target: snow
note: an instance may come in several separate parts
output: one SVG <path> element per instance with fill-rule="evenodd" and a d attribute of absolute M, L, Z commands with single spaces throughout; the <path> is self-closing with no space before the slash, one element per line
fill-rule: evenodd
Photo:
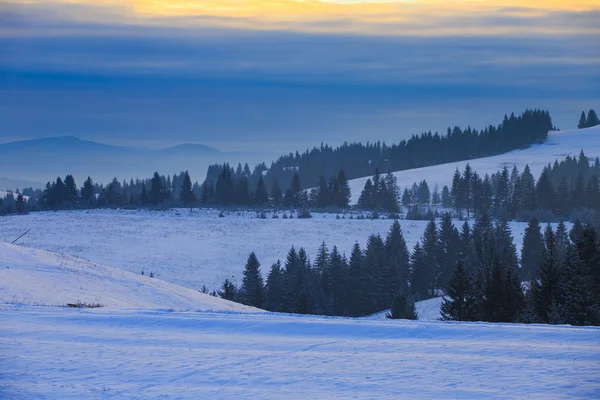
<path fill-rule="evenodd" d="M 0 243 L 0 303 L 7 303 L 63 306 L 76 303 L 98 304 L 110 308 L 141 308 L 186 310 L 257 311 L 260 310 L 220 299 L 156 279 L 93 263 L 73 257 L 4 243 Z"/>
<path fill-rule="evenodd" d="M 441 305 L 443 301 L 443 297 L 436 297 L 431 299 L 415 302 L 415 308 L 417 312 L 419 321 L 437 321 L 441 319 L 440 311 Z M 387 319 L 386 315 L 391 311 L 389 309 L 371 315 L 363 318 L 367 319 L 378 320 Z"/>
<path fill-rule="evenodd" d="M 441 190 L 444 185 L 451 186 L 453 174 L 457 167 L 462 173 L 467 163 L 481 176 L 494 173 L 506 167 L 510 170 L 516 165 L 521 173 L 528 164 L 533 175 L 537 179 L 543 168 L 557 159 L 562 161 L 567 155 L 578 156 L 582 149 L 587 157 L 591 158 L 600 157 L 600 126 L 595 127 L 578 130 L 561 132 L 550 132 L 548 139 L 542 144 L 533 145 L 525 149 L 512 151 L 501 155 L 465 161 L 444 164 L 421 168 L 395 172 L 399 186 L 403 189 L 407 187 L 412 187 L 413 183 L 426 179 L 432 191 L 436 183 Z M 351 203 L 356 204 L 366 181 L 370 177 L 364 177 L 349 181 L 352 196 Z"/>
<path fill-rule="evenodd" d="M 0 371 L 0 399 L 197 399 L 204 398 L 227 399 L 302 399 L 307 398 L 330 399 L 350 398 L 371 399 L 421 398 L 426 399 L 482 399 L 529 398 L 533 399 L 600 398 L 600 329 L 557 326 L 376 320 L 306 317 L 277 314 L 251 314 L 122 310 L 80 310 L 59 308 L 2 306 L 0 310 Z"/>
<path fill-rule="evenodd" d="M 191 212 L 187 210 L 154 211 L 134 210 L 98 210 L 31 213 L 27 215 L 0 217 L 0 241 L 11 242 L 28 228 L 32 230 L 17 242 L 25 246 L 88 259 L 93 262 L 139 274 L 142 270 L 168 282 L 193 289 L 200 289 L 204 283 L 211 290 L 219 288 L 226 277 L 239 285 L 247 257 L 253 251 L 257 253 L 265 279 L 272 262 L 284 259 L 291 246 L 304 247 L 310 256 L 314 257 L 321 242 L 325 241 L 330 248 L 337 244 L 339 251 L 349 255 L 353 244 L 357 241 L 364 249 L 369 235 L 379 233 L 385 237 L 392 223 L 392 219 L 337 219 L 335 214 L 314 214 L 312 219 L 261 219 L 251 212 L 230 212 L 223 218 L 218 218 L 219 210 L 202 209 Z M 401 225 L 410 251 L 422 237 L 427 221 L 402 221 Z M 510 222 L 517 249 L 521 247 L 523 232 L 527 224 L 520 222 Z M 459 228 L 462 222 L 454 221 Z"/>

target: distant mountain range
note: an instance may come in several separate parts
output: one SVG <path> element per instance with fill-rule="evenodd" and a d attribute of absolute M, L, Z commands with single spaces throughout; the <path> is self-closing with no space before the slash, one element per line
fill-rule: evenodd
<path fill-rule="evenodd" d="M 80 183 L 89 175 L 96 181 L 108 181 L 114 177 L 125 179 L 132 177 L 148 178 L 155 170 L 165 174 L 171 174 L 185 170 L 189 170 L 193 180 L 203 181 L 209 163 L 227 161 L 229 153 L 223 153 L 211 147 L 199 144 L 183 144 L 159 150 L 134 147 L 109 145 L 77 138 L 73 136 L 63 136 L 11 142 L 0 144 L 0 183 L 10 184 L 12 189 L 12 185 L 23 183 L 36 186 L 36 182 L 44 183 L 59 176 L 63 177 L 67 174 L 73 174 Z M 236 154 L 235 158 L 239 159 L 241 154 Z"/>

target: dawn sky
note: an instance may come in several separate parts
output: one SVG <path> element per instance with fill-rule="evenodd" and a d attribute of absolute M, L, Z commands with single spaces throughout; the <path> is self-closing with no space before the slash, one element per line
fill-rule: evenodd
<path fill-rule="evenodd" d="M 31 1 L 9 2 L 0 0 L 0 142 L 65 134 L 110 143 L 157 147 L 185 142 L 205 143 L 226 150 L 243 150 L 266 146 L 277 151 L 288 151 L 325 142 L 395 140 L 426 130 L 445 130 L 447 124 L 478 127 L 499 122 L 504 113 L 520 112 L 526 108 L 548 108 L 560 129 L 574 128 L 581 109 L 600 108 L 600 1 L 563 1 L 314 1 L 268 0 L 150 1 Z"/>

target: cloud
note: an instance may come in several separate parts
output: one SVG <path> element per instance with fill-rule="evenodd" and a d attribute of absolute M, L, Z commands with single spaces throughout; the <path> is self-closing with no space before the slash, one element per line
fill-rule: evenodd
<path fill-rule="evenodd" d="M 232 18 L 222 13 L 165 15 L 128 7 L 115 6 L 116 2 L 101 2 L 99 7 L 88 4 L 0 4 L 0 139 L 61 134 L 110 138 L 114 140 L 169 140 L 211 142 L 249 140 L 264 143 L 299 140 L 312 144 L 322 141 L 383 139 L 396 140 L 398 132 L 413 134 L 429 128 L 442 130 L 448 124 L 487 124 L 500 119 L 504 113 L 527 107 L 550 107 L 562 128 L 580 106 L 589 108 L 600 102 L 600 49 L 594 23 L 600 16 L 597 11 L 562 10 L 553 3 L 547 9 L 524 7 L 477 9 L 463 15 L 444 8 L 430 19 L 406 20 L 399 26 L 381 7 L 356 18 L 346 13 L 310 13 L 286 19 L 283 13 L 267 18 L 264 24 L 248 11 Z M 403 9 L 421 6 L 392 4 Z M 429 31 L 452 33 L 446 37 Z M 487 34 L 474 34 L 478 29 Z"/>

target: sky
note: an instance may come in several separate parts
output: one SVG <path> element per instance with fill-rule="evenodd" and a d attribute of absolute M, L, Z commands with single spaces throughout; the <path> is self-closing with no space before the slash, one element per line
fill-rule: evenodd
<path fill-rule="evenodd" d="M 325 142 L 337 144 L 347 141 L 395 141 L 426 130 L 444 131 L 449 124 L 479 128 L 500 122 L 504 114 L 531 108 L 549 109 L 558 128 L 574 129 L 581 111 L 600 107 L 600 1 L 517 0 L 397 1 L 236 0 L 176 1 L 119 0 L 21 1 L 0 1 L 0 143 L 15 140 L 67 135 L 114 144 L 161 147 L 182 143 L 203 143 L 226 151 L 263 150 L 286 153 Z"/>

